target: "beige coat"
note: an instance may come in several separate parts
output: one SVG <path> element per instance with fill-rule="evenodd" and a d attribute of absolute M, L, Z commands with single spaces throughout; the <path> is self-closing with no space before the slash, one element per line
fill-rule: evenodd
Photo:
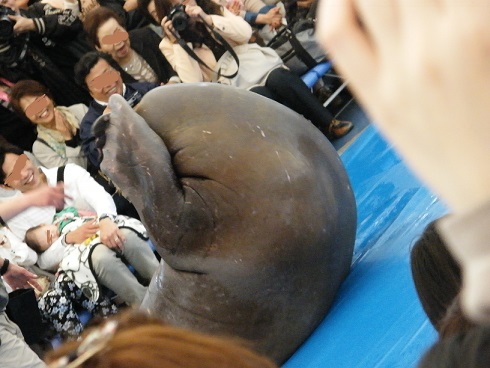
<path fill-rule="evenodd" d="M 213 72 L 202 66 L 196 61 L 177 43 L 171 43 L 167 37 L 164 37 L 160 44 L 160 49 L 166 58 L 177 73 L 183 83 L 188 83 L 210 81 L 213 79 Z M 244 19 L 231 13 L 227 9 L 223 9 L 223 16 L 217 15 L 211 15 L 214 26 L 214 30 L 220 34 L 231 46 L 235 46 L 247 43 L 252 35 L 252 28 Z M 187 44 L 212 70 L 216 65 L 216 60 L 210 49 L 204 45 L 201 47 L 193 49 L 192 44 Z"/>

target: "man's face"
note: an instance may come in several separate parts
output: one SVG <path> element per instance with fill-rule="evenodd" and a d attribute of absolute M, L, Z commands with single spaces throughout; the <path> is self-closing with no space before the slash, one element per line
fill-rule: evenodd
<path fill-rule="evenodd" d="M 27 157 L 24 153 L 20 156 L 12 153 L 6 153 L 2 169 L 5 175 L 5 179 L 4 184 L 5 184 L 24 193 L 36 188 L 42 184 L 42 179 L 38 169 Z"/>
<path fill-rule="evenodd" d="M 114 94 L 118 94 L 122 95 L 123 91 L 123 82 L 119 73 L 108 64 L 106 60 L 100 58 L 99 61 L 94 65 L 85 79 L 87 85 L 90 93 L 93 98 L 103 102 L 108 102 L 110 96 Z"/>

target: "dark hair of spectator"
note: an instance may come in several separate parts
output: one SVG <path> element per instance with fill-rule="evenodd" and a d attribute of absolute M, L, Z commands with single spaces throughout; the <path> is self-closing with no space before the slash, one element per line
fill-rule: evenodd
<path fill-rule="evenodd" d="M 461 271 L 459 266 L 448 250 L 436 229 L 435 222 L 431 222 L 426 228 L 420 238 L 417 240 L 412 249 L 410 258 L 412 274 L 417 293 L 423 308 L 433 326 L 439 331 L 439 324 L 446 313 L 448 308 L 460 291 L 461 285 Z"/>
<path fill-rule="evenodd" d="M 83 23 L 84 25 L 84 29 L 87 35 L 87 39 L 92 46 L 100 47 L 100 43 L 97 36 L 98 30 L 102 24 L 112 18 L 116 20 L 119 25 L 124 28 L 125 27 L 124 22 L 119 15 L 109 8 L 107 7 L 101 6 L 90 11 L 86 16 Z"/>
<path fill-rule="evenodd" d="M 437 341 L 425 354 L 419 363 L 418 368 L 486 368 L 490 367 L 490 326 L 478 326 L 469 330 L 468 332 L 455 335 Z"/>
<path fill-rule="evenodd" d="M 38 97 L 43 95 L 47 95 L 50 99 L 54 101 L 53 97 L 47 87 L 40 83 L 34 80 L 21 80 L 14 85 L 11 90 L 10 95 L 10 101 L 11 105 L 16 112 L 25 117 L 26 117 L 24 110 L 21 108 L 20 103 L 21 98 L 28 96 Z"/>
<path fill-rule="evenodd" d="M 77 63 L 74 68 L 74 77 L 77 84 L 89 91 L 88 87 L 85 80 L 87 76 L 90 72 L 93 67 L 97 64 L 100 59 L 106 60 L 109 65 L 116 70 L 120 72 L 121 68 L 117 63 L 110 55 L 102 52 L 96 51 L 92 51 L 85 54 Z"/>
<path fill-rule="evenodd" d="M 140 12 L 144 17 L 146 19 L 152 24 L 157 25 L 159 25 L 148 11 L 148 7 L 150 3 L 153 0 L 138 0 L 137 3 L 138 4 L 137 6 Z"/>
<path fill-rule="evenodd" d="M 36 242 L 32 234 L 36 230 L 45 225 L 41 224 L 36 226 L 29 228 L 26 232 L 24 241 L 29 247 L 37 253 L 41 253 L 44 251 L 40 248 L 40 244 Z"/>
<path fill-rule="evenodd" d="M 3 169 L 3 165 L 5 161 L 5 155 L 9 153 L 15 154 L 21 156 L 24 152 L 24 151 L 16 146 L 11 144 L 2 137 L 0 137 L 0 168 L 2 168 L 0 171 L 0 182 L 2 183 L 4 182 L 6 178 L 6 174 Z"/>

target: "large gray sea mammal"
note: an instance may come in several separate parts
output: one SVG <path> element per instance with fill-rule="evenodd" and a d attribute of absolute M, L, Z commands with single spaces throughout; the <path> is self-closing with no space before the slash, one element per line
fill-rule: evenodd
<path fill-rule="evenodd" d="M 112 96 L 110 102 L 111 112 L 105 136 L 97 133 L 104 147 L 101 168 L 136 207 L 162 259 L 161 266 L 150 286 L 142 307 L 151 310 L 171 324 L 215 334 L 232 334 L 251 341 L 254 348 L 280 363 L 287 359 L 310 334 L 326 314 L 342 281 L 350 269 L 356 228 L 356 206 L 348 178 L 335 150 L 316 128 L 296 113 L 273 101 L 246 91 L 214 84 L 189 84 L 160 87 L 148 93 L 134 112 L 121 96 Z"/>

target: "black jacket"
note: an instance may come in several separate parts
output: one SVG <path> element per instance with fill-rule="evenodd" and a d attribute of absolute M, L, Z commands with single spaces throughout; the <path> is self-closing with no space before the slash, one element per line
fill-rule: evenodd
<path fill-rule="evenodd" d="M 78 59 L 86 52 L 90 50 L 86 42 L 80 39 L 82 28 L 82 22 L 68 10 L 56 9 L 47 4 L 36 3 L 20 11 L 22 16 L 34 20 L 36 30 L 8 39 L 0 46 L 0 74 L 13 82 L 23 79 L 34 79 L 46 85 L 52 93 L 57 104 L 67 106 L 78 103 L 89 103 L 90 95 L 75 84 L 73 77 L 73 68 Z"/>
<path fill-rule="evenodd" d="M 99 168 L 100 162 L 100 157 L 99 152 L 96 146 L 96 142 L 91 130 L 94 123 L 103 113 L 106 107 L 101 105 L 93 100 L 90 104 L 87 112 L 80 124 L 80 137 L 82 140 L 82 151 L 89 160 L 93 167 Z M 149 90 L 159 86 L 153 83 L 141 82 L 139 83 L 132 83 L 126 84 L 126 90 L 124 97 L 127 101 L 131 99 L 133 108 Z"/>
<path fill-rule="evenodd" d="M 177 73 L 173 69 L 159 48 L 159 44 L 161 39 L 154 31 L 147 27 L 144 28 L 133 30 L 129 32 L 129 36 L 132 49 L 138 53 L 149 65 L 157 75 L 159 83 L 167 83 L 171 76 L 177 76 Z"/>

